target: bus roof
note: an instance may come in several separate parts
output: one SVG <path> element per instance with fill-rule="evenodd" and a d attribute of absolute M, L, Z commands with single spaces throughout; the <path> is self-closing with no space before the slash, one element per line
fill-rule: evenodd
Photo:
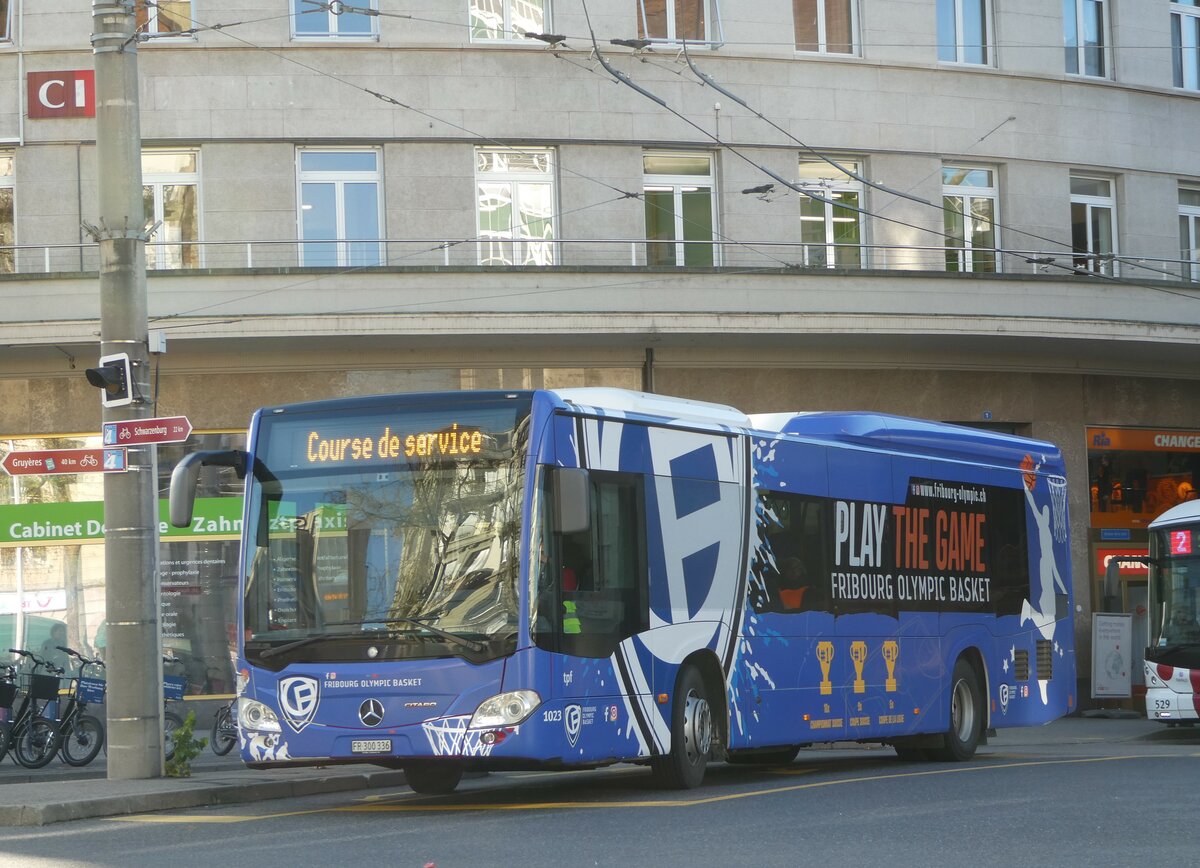
<path fill-rule="evenodd" d="M 895 452 L 998 463 L 1007 466 L 1020 466 L 1027 456 L 1035 456 L 1047 472 L 1060 474 L 1064 471 L 1060 451 L 1053 443 L 984 429 L 872 412 L 806 412 L 808 413 L 754 415 L 750 418 L 760 433 L 772 432 L 827 442 L 836 442 Z"/>
<path fill-rule="evenodd" d="M 1157 517 L 1147 527 L 1152 529 L 1174 525 L 1193 523 L 1200 521 L 1200 500 L 1190 500 L 1179 504 L 1169 509 Z"/>

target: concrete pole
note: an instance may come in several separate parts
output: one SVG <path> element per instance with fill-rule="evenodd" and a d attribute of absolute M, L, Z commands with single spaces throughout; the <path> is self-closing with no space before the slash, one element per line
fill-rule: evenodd
<path fill-rule="evenodd" d="M 152 415 L 148 340 L 145 246 L 147 239 L 142 195 L 138 77 L 134 0 L 94 0 L 92 40 L 95 64 L 99 226 L 92 229 L 99 246 L 101 309 L 101 355 L 127 352 L 131 358 L 133 404 L 103 410 L 104 422 L 148 418 Z M 152 445 L 128 449 L 128 472 L 105 474 L 105 548 L 108 690 L 107 697 L 108 779 L 152 779 L 163 775 L 161 635 L 159 625 L 158 531 L 156 447 Z"/>

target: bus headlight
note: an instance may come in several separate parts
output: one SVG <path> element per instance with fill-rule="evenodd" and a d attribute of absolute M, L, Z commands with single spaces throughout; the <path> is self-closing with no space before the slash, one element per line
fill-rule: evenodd
<path fill-rule="evenodd" d="M 526 719 L 541 703 L 540 696 L 533 690 L 519 690 L 500 694 L 487 699 L 479 705 L 469 724 L 469 728 L 508 726 L 516 725 Z"/>
<path fill-rule="evenodd" d="M 243 697 L 237 702 L 238 720 L 239 728 L 245 731 L 257 731 L 280 732 L 281 728 L 278 717 L 272 709 L 260 702 Z"/>

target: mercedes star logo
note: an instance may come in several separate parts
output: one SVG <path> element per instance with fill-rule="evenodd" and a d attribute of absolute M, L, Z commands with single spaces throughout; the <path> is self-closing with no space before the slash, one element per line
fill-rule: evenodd
<path fill-rule="evenodd" d="M 367 699 L 362 702 L 359 708 L 358 714 L 361 722 L 366 726 L 373 727 L 377 726 L 382 722 L 384 715 L 384 710 L 382 705 L 377 699 Z"/>

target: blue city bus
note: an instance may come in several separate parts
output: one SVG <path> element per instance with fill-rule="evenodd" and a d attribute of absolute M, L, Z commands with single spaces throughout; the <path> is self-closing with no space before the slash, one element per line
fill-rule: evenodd
<path fill-rule="evenodd" d="M 1064 468 L 1059 450 L 1049 443 L 951 425 L 871 413 L 745 414 L 729 407 L 612 388 L 368 396 L 264 408 L 252 417 L 247 451 L 195 452 L 175 467 L 171 487 L 171 521 L 187 524 L 201 466 L 232 466 L 245 478 L 238 659 L 240 756 L 252 768 L 357 762 L 402 768 L 416 792 L 449 793 L 467 770 L 594 768 L 622 761 L 646 764 L 666 787 L 698 786 L 710 760 L 756 763 L 790 762 L 803 745 L 840 740 L 883 742 L 908 759 L 966 760 L 994 728 L 1046 723 L 1073 710 L 1076 686 Z"/>

